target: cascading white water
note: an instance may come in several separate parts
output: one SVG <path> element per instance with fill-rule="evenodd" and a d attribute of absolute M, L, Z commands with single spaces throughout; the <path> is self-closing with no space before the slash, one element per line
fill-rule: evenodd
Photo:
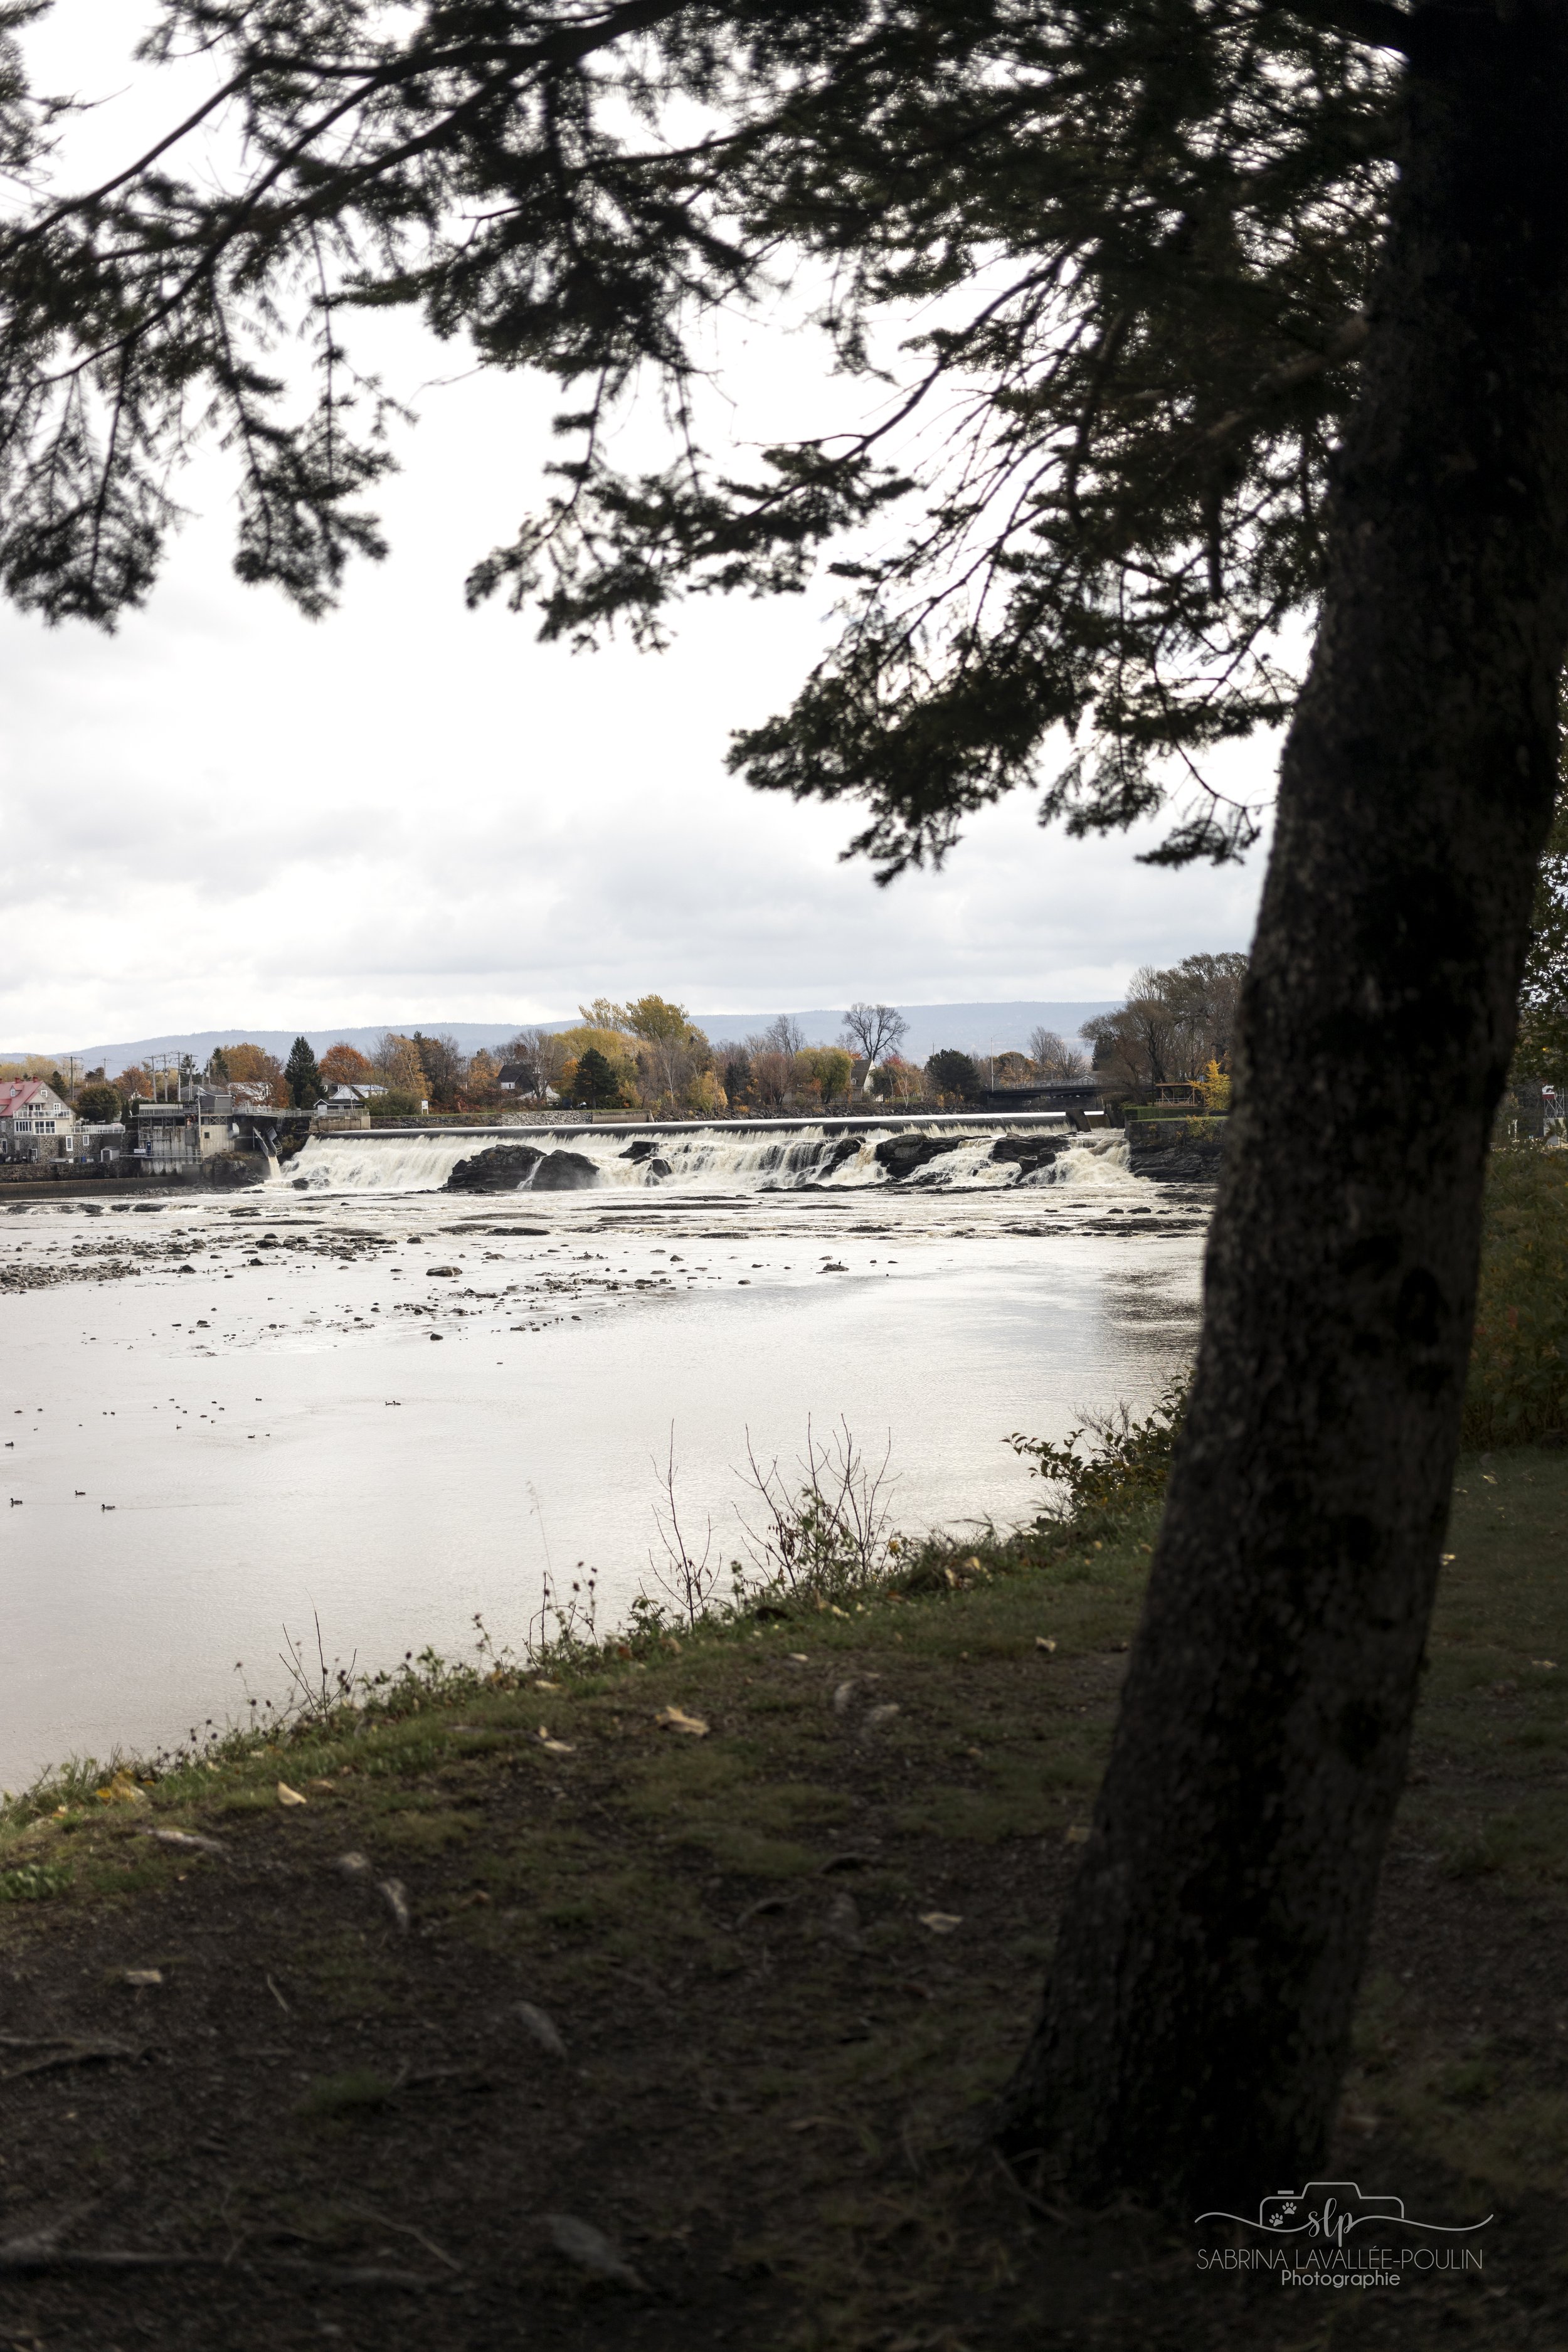
<path fill-rule="evenodd" d="M 274 1183 L 332 1194 L 423 1192 L 442 1190 L 458 1163 L 499 1146 L 519 1145 L 589 1162 L 591 1189 L 727 1193 L 812 1189 L 848 1192 L 888 1186 L 894 1180 L 876 1151 L 893 1131 L 877 1129 L 848 1136 L 814 1128 L 776 1132 L 698 1128 L 636 1137 L 642 1157 L 631 1158 L 626 1129 L 553 1134 L 544 1129 L 313 1137 Z M 912 1133 L 920 1139 L 954 1141 L 901 1179 L 900 1191 L 1063 1189 L 1081 1195 L 1148 1189 L 1129 1174 L 1126 1142 L 1120 1133 L 1076 1138 L 1053 1160 L 1021 1171 L 1019 1161 L 992 1156 L 1006 1129 L 944 1129 L 940 1121 Z M 538 1168 L 516 1188 L 521 1192 L 558 1189 Z"/>

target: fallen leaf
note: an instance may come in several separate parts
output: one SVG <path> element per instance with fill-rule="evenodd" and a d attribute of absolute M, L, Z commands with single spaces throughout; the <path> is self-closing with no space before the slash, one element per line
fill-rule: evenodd
<path fill-rule="evenodd" d="M 553 2056 L 564 2059 L 567 2053 L 563 2040 L 552 2021 L 543 2011 L 531 2002 L 522 2001 L 516 2004 L 515 2013 L 530 2035 L 542 2048 Z"/>
<path fill-rule="evenodd" d="M 364 1879 L 372 1876 L 372 1866 L 367 1857 L 358 1851 L 348 1851 L 336 1857 L 331 1866 L 339 1875 L 352 1882 Z"/>
<path fill-rule="evenodd" d="M 1551 1671 L 1556 1671 L 1557 1662 L 1547 1659 L 1531 1660 L 1531 1664 L 1542 1670 Z"/>
<path fill-rule="evenodd" d="M 278 1795 L 280 1802 L 286 1806 L 305 1806 L 309 1801 L 305 1796 L 280 1780 L 277 1785 Z"/>
<path fill-rule="evenodd" d="M 919 1916 L 919 1923 L 934 1934 L 945 1935 L 953 1932 L 963 1922 L 963 1915 L 955 1915 L 939 1911 L 931 1911 Z"/>
<path fill-rule="evenodd" d="M 180 1851 L 224 1854 L 227 1849 L 221 1842 L 211 1837 L 171 1829 L 149 1830 L 143 1833 L 157 1843 Z"/>
<path fill-rule="evenodd" d="M 1057 1647 L 1055 1639 L 1043 1636 L 1037 1636 L 1035 1645 L 1037 1650 L 1048 1653 L 1054 1653 Z"/>
<path fill-rule="evenodd" d="M 571 2215 L 550 2214 L 543 2217 L 545 2227 L 557 2252 L 584 2272 L 646 2293 L 646 2284 L 627 2263 L 616 2245 L 602 2231 Z"/>
<path fill-rule="evenodd" d="M 107 1785 L 98 1788 L 95 1792 L 97 1799 L 104 1802 L 146 1802 L 144 1792 L 126 1772 L 117 1772 Z"/>
<path fill-rule="evenodd" d="M 146 1969 L 127 1969 L 121 1972 L 119 1980 L 128 1987 L 137 1988 L 161 1986 L 163 1982 L 163 1971 L 155 1968 Z"/>
<path fill-rule="evenodd" d="M 835 1899 L 827 1914 L 826 1932 L 837 1939 L 852 1945 L 859 1943 L 860 1919 L 858 1904 L 848 1893 L 841 1893 Z"/>
<path fill-rule="evenodd" d="M 871 1730 L 879 1728 L 889 1722 L 901 1711 L 897 1702 L 887 1702 L 870 1709 L 865 1718 L 865 1728 Z"/>
<path fill-rule="evenodd" d="M 1086 1843 L 1089 1836 L 1089 1828 L 1088 1824 L 1080 1823 L 1068 1824 L 1064 1833 L 1065 1842 L 1073 1844 Z"/>
<path fill-rule="evenodd" d="M 552 1738 L 547 1727 L 542 1724 L 538 1728 L 538 1739 L 546 1751 L 553 1755 L 565 1756 L 575 1752 L 574 1745 Z"/>
<path fill-rule="evenodd" d="M 834 1692 L 832 1704 L 835 1711 L 840 1714 L 847 1712 L 857 1687 L 856 1681 L 852 1678 L 840 1683 Z"/>
<path fill-rule="evenodd" d="M 657 1712 L 654 1720 L 659 1727 L 680 1732 L 695 1737 L 706 1737 L 710 1731 L 710 1724 L 704 1719 L 688 1713 L 678 1706 L 671 1706 Z"/>
<path fill-rule="evenodd" d="M 409 1930 L 411 1915 L 405 1884 L 399 1880 L 390 1879 L 377 1883 L 377 1892 L 382 1895 L 399 1930 L 405 1933 Z"/>

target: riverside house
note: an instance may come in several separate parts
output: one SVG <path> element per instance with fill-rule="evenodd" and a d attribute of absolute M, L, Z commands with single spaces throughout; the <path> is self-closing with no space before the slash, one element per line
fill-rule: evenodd
<path fill-rule="evenodd" d="M 74 1157 L 77 1123 L 73 1112 L 46 1081 L 26 1080 L 0 1082 L 0 1160 L 34 1161 Z"/>

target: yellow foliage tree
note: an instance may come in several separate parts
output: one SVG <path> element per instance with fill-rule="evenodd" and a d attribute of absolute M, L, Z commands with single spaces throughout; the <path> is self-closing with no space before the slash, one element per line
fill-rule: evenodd
<path fill-rule="evenodd" d="M 1196 1090 L 1202 1097 L 1206 1110 L 1211 1115 L 1227 1113 L 1231 1107 L 1232 1080 L 1229 1074 L 1220 1069 L 1217 1060 L 1211 1058 L 1207 1064 L 1204 1079 L 1196 1082 Z"/>
<path fill-rule="evenodd" d="M 797 1091 L 804 1093 L 816 1091 L 825 1104 L 848 1096 L 854 1069 L 851 1055 L 843 1048 L 833 1046 L 807 1046 L 795 1056 Z"/>
<path fill-rule="evenodd" d="M 722 1117 L 728 1110 L 728 1099 L 719 1077 L 711 1068 L 697 1071 L 690 1082 L 686 1093 L 686 1108 L 700 1116 L 709 1118 Z"/>

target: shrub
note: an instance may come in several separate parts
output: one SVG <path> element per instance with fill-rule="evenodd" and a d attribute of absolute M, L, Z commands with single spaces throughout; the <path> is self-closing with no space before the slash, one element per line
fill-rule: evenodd
<path fill-rule="evenodd" d="M 1076 1529 L 1089 1536 L 1102 1528 L 1121 1526 L 1142 1509 L 1162 1502 L 1176 1438 L 1185 1412 L 1191 1374 L 1171 1381 L 1147 1418 L 1137 1422 L 1124 1402 L 1112 1417 L 1089 1417 L 1062 1443 L 1014 1433 L 1008 1441 L 1018 1454 L 1031 1458 L 1033 1472 L 1061 1491 L 1036 1524 L 1046 1529 L 1071 1520 Z M 1086 1435 L 1096 1441 L 1087 1453 L 1079 1450 Z"/>

